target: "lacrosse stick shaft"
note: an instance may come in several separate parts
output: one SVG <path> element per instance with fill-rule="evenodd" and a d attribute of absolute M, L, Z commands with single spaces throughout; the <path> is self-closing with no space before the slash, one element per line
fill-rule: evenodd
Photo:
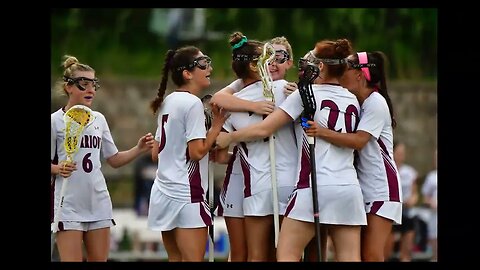
<path fill-rule="evenodd" d="M 209 226 L 209 262 L 214 262 L 214 256 L 215 252 L 214 245 L 214 165 L 212 161 L 208 161 L 208 177 L 209 183 L 208 181 L 209 191 L 209 200 L 210 210 L 212 221 L 212 225 Z"/>
<path fill-rule="evenodd" d="M 321 237 L 320 232 L 319 209 L 318 201 L 317 184 L 316 174 L 315 153 L 315 138 L 308 136 L 307 139 L 309 144 L 310 154 L 311 178 L 312 191 L 314 219 L 316 244 L 317 250 L 317 257 L 319 261 L 322 261 L 321 250 Z"/>

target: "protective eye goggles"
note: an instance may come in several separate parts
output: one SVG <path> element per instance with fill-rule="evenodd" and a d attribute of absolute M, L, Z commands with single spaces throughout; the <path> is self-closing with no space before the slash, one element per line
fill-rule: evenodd
<path fill-rule="evenodd" d="M 275 53 L 275 62 L 279 64 L 283 64 L 284 63 L 291 58 L 287 51 L 283 50 L 276 50 Z"/>
<path fill-rule="evenodd" d="M 84 77 L 79 77 L 75 78 L 65 77 L 64 75 L 63 79 L 68 85 L 72 85 L 75 84 L 79 90 L 84 91 L 88 88 L 88 89 L 92 89 L 97 90 L 100 88 L 99 80 L 96 78 L 92 79 Z"/>
<path fill-rule="evenodd" d="M 368 63 L 368 59 L 367 54 L 366 52 L 359 52 L 357 54 L 359 62 L 358 64 L 353 61 L 354 60 L 347 59 L 348 68 L 351 69 L 361 69 L 367 81 L 371 81 L 371 77 L 369 69 L 371 67 L 376 67 L 376 63 Z"/>
<path fill-rule="evenodd" d="M 313 51 L 309 51 L 309 52 L 307 55 L 306 59 L 310 62 L 317 65 L 321 62 L 327 65 L 336 65 L 345 64 L 347 60 L 343 59 L 338 59 L 324 58 L 320 58 L 316 57 L 313 53 Z"/>
<path fill-rule="evenodd" d="M 315 64 L 311 62 L 307 59 L 303 58 L 300 58 L 298 61 L 298 67 L 300 71 L 304 71 L 306 70 L 308 66 L 318 66 L 318 64 Z"/>
<path fill-rule="evenodd" d="M 177 68 L 177 71 L 180 71 L 186 69 L 193 69 L 196 65 L 199 69 L 203 70 L 207 69 L 211 64 L 212 61 L 211 58 L 205 55 L 203 56 L 201 56 L 195 59 L 194 59 L 192 63 L 187 65 L 188 66 L 181 66 Z"/>

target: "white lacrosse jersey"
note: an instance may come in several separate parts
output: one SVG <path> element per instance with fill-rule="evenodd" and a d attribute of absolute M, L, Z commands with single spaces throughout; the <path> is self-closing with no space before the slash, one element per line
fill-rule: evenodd
<path fill-rule="evenodd" d="M 399 173 L 400 178 L 403 201 L 405 202 L 412 194 L 412 187 L 417 178 L 418 174 L 416 170 L 411 166 L 407 164 L 403 164 L 398 167 Z"/>
<path fill-rule="evenodd" d="M 247 142 L 241 142 L 237 144 L 241 165 L 245 180 L 244 197 L 248 197 L 259 192 L 271 189 L 271 181 L 270 162 L 268 137 L 259 140 Z M 239 129 L 247 127 L 261 121 L 265 118 L 252 112 L 231 112 L 230 116 L 225 122 L 223 128 L 228 132 L 232 132 Z M 233 95 L 244 100 L 257 101 L 261 101 L 265 100 L 261 81 L 257 81 L 245 87 L 240 91 Z"/>
<path fill-rule="evenodd" d="M 360 106 L 355 96 L 346 89 L 338 85 L 322 84 L 318 85 L 314 84 L 312 87 L 316 103 L 316 112 L 313 119 L 322 126 L 344 133 L 352 133 L 359 120 L 359 114 Z M 354 158 L 353 149 L 345 147 L 338 147 L 319 138 L 315 138 L 315 160 L 317 181 L 317 185 L 359 185 L 355 168 L 353 164 Z M 301 117 L 303 110 L 303 105 L 299 90 L 295 90 L 280 106 L 296 123 L 297 143 L 299 147 L 297 188 L 307 188 L 311 186 L 310 179 L 310 172 L 309 145 L 297 119 Z"/>
<path fill-rule="evenodd" d="M 371 137 L 369 141 L 359 152 L 359 157 L 357 167 L 358 175 L 365 202 L 380 201 L 391 201 L 402 202 L 402 193 L 399 174 L 395 163 L 393 159 L 393 129 L 391 125 L 391 119 L 387 103 L 383 96 L 377 92 L 373 92 L 370 96 L 366 98 L 362 105 L 360 115 L 360 121 L 358 125 L 357 131 L 361 130 L 370 133 Z"/>
<path fill-rule="evenodd" d="M 233 90 L 233 93 L 236 93 L 243 89 L 244 85 L 242 79 L 236 79 L 236 80 L 229 84 L 227 87 Z"/>
<path fill-rule="evenodd" d="M 295 186 L 297 180 L 298 152 L 297 141 L 294 128 L 294 122 L 289 122 L 274 133 L 275 145 L 276 170 L 277 180 L 277 186 L 282 187 Z M 284 87 L 287 83 L 287 80 L 279 80 L 273 81 L 272 86 L 275 99 L 275 104 L 277 108 L 284 102 L 287 97 L 284 92 Z"/>
<path fill-rule="evenodd" d="M 81 139 L 80 147 L 74 155 L 74 160 L 77 168 L 68 179 L 68 185 L 65 191 L 64 203 L 59 216 L 59 221 L 67 221 L 90 222 L 108 219 L 112 219 L 112 205 L 111 200 L 103 173 L 101 171 L 101 155 L 105 160 L 119 152 L 114 142 L 104 115 L 97 111 L 93 111 L 94 121 L 84 129 Z M 63 119 L 64 111 L 60 109 L 51 114 L 51 120 L 52 130 L 56 133 L 51 139 L 51 144 L 57 147 L 52 147 L 51 156 L 52 161 L 57 154 L 59 161 L 65 161 L 67 157 L 64 146 L 65 130 L 65 124 Z M 55 202 L 54 207 L 56 212 L 59 205 L 61 188 L 63 183 L 63 177 L 56 175 L 55 188 Z"/>
<path fill-rule="evenodd" d="M 168 95 L 164 100 L 158 113 L 157 130 L 155 136 L 155 140 L 159 142 L 158 167 L 152 193 L 158 190 L 173 200 L 189 203 L 201 202 L 205 200 L 205 193 L 208 188 L 208 153 L 199 161 L 192 160 L 189 156 L 188 145 L 189 141 L 197 139 L 206 139 L 206 134 L 204 108 L 200 99 L 196 96 L 187 92 L 183 92 L 175 91 Z"/>

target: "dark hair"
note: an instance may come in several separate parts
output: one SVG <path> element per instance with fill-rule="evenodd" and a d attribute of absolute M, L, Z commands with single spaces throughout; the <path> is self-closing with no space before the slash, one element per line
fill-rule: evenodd
<path fill-rule="evenodd" d="M 150 102 L 150 108 L 154 114 L 157 112 L 163 101 L 167 85 L 168 77 L 168 72 L 171 71 L 171 78 L 176 86 L 179 87 L 187 83 L 183 77 L 183 70 L 192 70 L 196 67 L 188 67 L 194 61 L 195 57 L 200 51 L 197 47 L 191 46 L 187 46 L 174 50 L 168 50 L 165 56 L 164 65 L 162 71 L 162 77 L 161 82 L 157 91 L 157 95 L 155 99 Z M 187 67 L 182 69 L 181 67 Z"/>
<path fill-rule="evenodd" d="M 316 43 L 315 48 L 314 56 L 318 58 L 325 59 L 334 59 L 343 60 L 344 59 L 353 53 L 353 49 L 351 43 L 348 39 L 338 39 L 335 41 L 327 40 L 323 40 Z M 347 66 L 345 61 L 340 64 L 331 65 L 327 62 L 323 62 L 326 66 L 326 77 L 333 77 L 338 78 L 342 76 L 345 71 Z"/>
<path fill-rule="evenodd" d="M 385 68 L 387 61 L 387 57 L 383 52 L 379 51 L 372 52 L 367 52 L 368 63 L 374 63 L 374 66 L 368 66 L 371 78 L 370 81 L 367 81 L 367 86 L 370 88 L 376 88 L 380 94 L 384 97 L 387 103 L 391 117 L 392 127 L 395 128 L 397 123 L 395 117 L 392 103 L 390 98 L 388 94 L 387 87 L 386 79 Z M 353 53 L 353 59 L 354 63 L 358 64 L 359 62 L 358 55 Z"/>
<path fill-rule="evenodd" d="M 256 67 L 256 62 L 258 58 L 262 52 L 264 43 L 256 40 L 249 40 L 242 33 L 237 31 L 230 35 L 229 39 L 229 43 L 232 48 L 232 62 L 231 66 L 238 78 L 244 79 L 249 77 L 253 71 L 250 68 L 249 63 L 254 62 Z"/>

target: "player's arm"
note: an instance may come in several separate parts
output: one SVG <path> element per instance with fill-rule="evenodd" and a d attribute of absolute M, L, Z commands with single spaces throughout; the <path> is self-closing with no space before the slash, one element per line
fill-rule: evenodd
<path fill-rule="evenodd" d="M 120 167 L 130 162 L 141 154 L 146 152 L 152 149 L 152 146 L 154 141 L 153 137 L 151 133 L 147 133 L 138 140 L 137 145 L 128 150 L 119 152 L 113 155 L 106 159 L 107 163 L 114 168 Z"/>
<path fill-rule="evenodd" d="M 217 148 L 213 150 L 215 153 L 214 152 L 215 157 L 214 161 L 217 163 L 222 164 L 227 164 L 229 161 L 232 155 L 232 153 L 228 151 L 228 147 L 221 149 L 219 149 Z"/>
<path fill-rule="evenodd" d="M 221 107 L 234 112 L 241 112 L 250 111 L 260 115 L 269 114 L 275 109 L 275 103 L 268 101 L 250 101 L 239 98 L 232 94 L 239 91 L 243 88 L 243 84 L 240 79 L 238 79 L 228 86 L 220 90 L 214 94 L 211 100 L 211 103 L 214 103 Z M 241 87 L 237 90 L 238 86 L 241 82 Z M 236 83 L 239 81 L 240 83 Z"/>
<path fill-rule="evenodd" d="M 218 135 L 216 143 L 219 148 L 224 148 L 233 143 L 251 141 L 263 138 L 268 137 L 287 123 L 291 122 L 293 119 L 286 112 L 281 109 L 278 109 L 269 115 L 262 121 L 249 126 L 230 133 L 222 132 Z"/>
<path fill-rule="evenodd" d="M 337 132 L 321 126 L 315 121 L 306 121 L 310 126 L 309 128 L 305 128 L 305 131 L 308 136 L 318 137 L 331 143 L 337 146 L 344 147 L 352 148 L 356 150 L 362 149 L 367 143 L 370 140 L 371 134 L 365 131 L 361 130 L 357 131 L 353 133 L 343 133 Z"/>
<path fill-rule="evenodd" d="M 216 138 L 222 129 L 225 120 L 229 117 L 229 113 L 222 108 L 221 110 L 216 104 L 212 104 L 212 126 L 208 131 L 205 139 L 193 139 L 188 142 L 188 147 L 189 155 L 192 160 L 199 160 L 203 158 L 212 148 L 215 143 Z"/>

